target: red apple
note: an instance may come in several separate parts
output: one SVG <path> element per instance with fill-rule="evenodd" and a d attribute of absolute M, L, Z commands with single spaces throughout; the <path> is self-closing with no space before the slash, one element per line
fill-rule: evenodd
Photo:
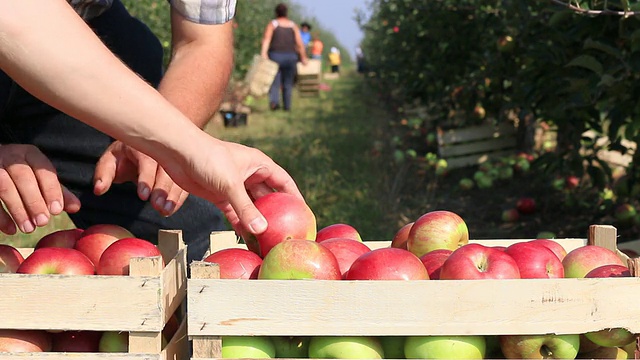
<path fill-rule="evenodd" d="M 354 261 L 363 254 L 372 250 L 369 247 L 360 241 L 348 238 L 333 238 L 322 241 L 322 245 L 324 246 L 332 252 L 338 261 L 338 262 L 343 279 L 345 274 L 349 269 Z"/>
<path fill-rule="evenodd" d="M 395 248 L 380 248 L 368 252 L 357 258 L 353 263 L 345 276 L 345 280 L 429 280 L 429 276 L 425 267 L 417 256 L 407 250 Z"/>
<path fill-rule="evenodd" d="M 507 247 L 506 246 L 496 245 L 497 246 L 492 246 L 492 248 L 502 251 L 506 251 Z"/>
<path fill-rule="evenodd" d="M 7 352 L 14 352 L 18 353 L 25 352 L 47 352 L 51 350 L 51 338 L 49 332 L 38 330 L 12 330 L 0 329 L 0 353 Z"/>
<path fill-rule="evenodd" d="M 292 239 L 298 239 L 315 240 L 317 232 L 315 215 L 309 207 L 304 201 L 293 195 L 281 192 L 274 192 L 261 197 L 256 200 L 254 204 L 266 219 L 268 223 L 267 231 L 255 236 L 245 231 L 242 235 L 244 240 L 249 250 L 253 251 L 263 259 L 275 245 L 285 240 Z"/>
<path fill-rule="evenodd" d="M 554 253 L 558 258 L 561 262 L 563 260 L 567 253 L 566 249 L 558 242 L 551 239 L 540 238 L 538 239 L 530 240 L 529 242 L 542 245 L 546 247 Z"/>
<path fill-rule="evenodd" d="M 420 257 L 420 259 L 427 270 L 430 279 L 435 280 L 439 280 L 442 265 L 445 261 L 454 251 L 447 249 L 438 249 L 427 253 Z"/>
<path fill-rule="evenodd" d="M 337 238 L 347 238 L 352 239 L 358 241 L 363 241 L 359 233 L 353 226 L 346 224 L 340 223 L 336 223 L 323 228 L 318 231 L 315 239 L 318 243 L 324 241 L 328 239 Z"/>
<path fill-rule="evenodd" d="M 390 246 L 396 248 L 407 249 L 407 243 L 410 230 L 414 223 L 415 222 L 410 222 L 401 227 L 396 233 L 393 238 Z"/>
<path fill-rule="evenodd" d="M 20 252 L 13 246 L 4 244 L 0 244 L 0 273 L 15 273 L 18 268 L 24 259 Z"/>
<path fill-rule="evenodd" d="M 536 203 L 534 199 L 529 197 L 522 197 L 517 201 L 516 206 L 517 210 L 522 214 L 531 214 L 535 212 L 536 208 Z"/>
<path fill-rule="evenodd" d="M 61 230 L 55 231 L 42 237 L 35 245 L 35 249 L 46 247 L 53 247 L 74 248 L 77 241 L 82 235 L 84 231 L 83 229 L 67 229 L 65 230 Z"/>
<path fill-rule="evenodd" d="M 116 241 L 104 250 L 97 267 L 97 275 L 129 275 L 130 259 L 138 257 L 147 257 L 162 256 L 160 251 L 157 246 L 147 240 L 136 238 L 125 238 Z"/>
<path fill-rule="evenodd" d="M 518 266 L 520 277 L 524 279 L 537 278 L 564 278 L 564 269 L 562 263 L 556 255 L 550 249 L 539 243 L 525 242 L 520 242 L 508 246 L 505 252 L 515 260 Z"/>
<path fill-rule="evenodd" d="M 617 254 L 606 248 L 594 245 L 587 245 L 571 250 L 562 261 L 566 278 L 584 278 L 587 273 L 596 268 L 605 265 L 619 265 L 624 266 L 624 264 Z"/>
<path fill-rule="evenodd" d="M 619 277 L 630 277 L 632 276 L 629 269 L 626 266 L 614 264 L 609 265 L 605 265 L 597 267 L 590 271 L 585 275 L 585 278 L 596 278 Z"/>
<path fill-rule="evenodd" d="M 419 217 L 410 229 L 407 242 L 407 249 L 415 255 L 419 257 L 431 251 L 439 249 L 447 249 L 454 250 L 468 243 L 469 238 L 469 234 L 467 226 L 463 219 L 455 213 L 441 210 L 429 212 Z"/>
<path fill-rule="evenodd" d="M 52 351 L 57 352 L 98 352 L 100 338 L 102 335 L 102 331 L 64 331 L 51 334 L 52 340 Z"/>
<path fill-rule="evenodd" d="M 314 240 L 298 239 L 288 239 L 276 244 L 263 259 L 263 263 L 260 267 L 258 274 L 258 279 L 310 279 L 339 280 L 342 278 L 338 261 L 331 251 L 320 243 Z"/>
<path fill-rule="evenodd" d="M 440 280 L 492 279 L 515 279 L 520 278 L 518 266 L 515 260 L 504 251 L 479 244 L 473 243 L 461 247 L 456 250 L 446 259 L 441 268 L 440 275 Z"/>
<path fill-rule="evenodd" d="M 237 248 L 221 249 L 213 253 L 202 261 L 220 264 L 219 265 L 221 279 L 244 279 L 257 278 L 257 273 L 263 259 L 250 250 Z"/>
<path fill-rule="evenodd" d="M 53 274 L 76 275 L 91 275 L 95 274 L 95 267 L 91 261 L 82 253 L 74 249 L 53 247 L 45 248 L 37 249 L 24 260 L 17 270 L 17 273 L 28 274 Z"/>
<path fill-rule="evenodd" d="M 84 253 L 97 267 L 101 256 L 105 249 L 117 240 L 124 238 L 130 238 L 135 237 L 126 229 L 117 225 L 109 224 L 97 224 L 88 227 L 77 241 L 74 248 Z"/>
<path fill-rule="evenodd" d="M 574 189 L 579 186 L 580 180 L 577 176 L 573 175 L 569 175 L 571 176 L 567 176 L 565 180 L 566 184 L 565 187 L 568 189 Z"/>
<path fill-rule="evenodd" d="M 519 220 L 520 216 L 520 214 L 517 209 L 514 208 L 510 209 L 503 210 L 502 215 L 501 217 L 503 222 L 515 222 Z"/>

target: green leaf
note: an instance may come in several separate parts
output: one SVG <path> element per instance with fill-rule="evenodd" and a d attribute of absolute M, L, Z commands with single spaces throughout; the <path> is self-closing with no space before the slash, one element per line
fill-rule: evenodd
<path fill-rule="evenodd" d="M 581 55 L 576 57 L 567 64 L 566 67 L 573 66 L 578 67 L 582 67 L 592 71 L 601 76 L 603 72 L 603 67 L 601 63 L 594 57 L 590 55 Z"/>
<path fill-rule="evenodd" d="M 593 39 L 587 39 L 584 43 L 584 49 L 593 49 L 601 51 L 615 57 L 615 58 L 620 59 L 622 56 L 621 52 L 617 49 L 611 46 L 601 42 L 592 40 Z"/>

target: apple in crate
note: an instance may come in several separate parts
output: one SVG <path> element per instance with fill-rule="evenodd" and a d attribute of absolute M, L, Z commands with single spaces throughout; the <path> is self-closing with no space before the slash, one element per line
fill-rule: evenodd
<path fill-rule="evenodd" d="M 455 213 L 448 211 L 441 210 L 439 211 L 431 211 L 419 217 L 414 223 L 409 232 L 407 243 L 407 249 L 414 254 L 419 257 L 431 251 L 439 249 L 449 249 L 453 251 L 462 246 L 467 244 L 469 239 L 469 234 L 467 226 L 463 219 Z"/>
<path fill-rule="evenodd" d="M 540 238 L 528 241 L 531 243 L 543 245 L 553 252 L 559 259 L 561 262 L 567 254 L 566 249 L 558 242 L 551 239 L 543 238 Z"/>
<path fill-rule="evenodd" d="M 571 250 L 562 261 L 566 278 L 584 278 L 587 273 L 596 268 L 605 265 L 625 265 L 615 252 L 603 247 L 595 245 L 587 245 Z"/>
<path fill-rule="evenodd" d="M 396 233 L 393 238 L 390 246 L 396 248 L 407 249 L 407 243 L 410 230 L 414 223 L 415 222 L 410 222 L 401 227 Z"/>
<path fill-rule="evenodd" d="M 447 249 L 438 249 L 429 252 L 420 257 L 420 259 L 427 270 L 430 279 L 434 280 L 438 280 L 440 278 L 440 274 L 441 268 L 445 261 L 454 251 Z"/>
<path fill-rule="evenodd" d="M 516 279 L 520 278 L 519 269 L 515 260 L 504 251 L 491 247 L 475 243 L 471 243 L 463 246 L 454 251 L 445 261 L 442 266 L 440 272 L 440 280 L 456 280 L 479 279 Z"/>
<path fill-rule="evenodd" d="M 52 340 L 52 352 L 99 352 L 99 343 L 103 333 L 100 331 L 64 331 L 51 334 Z"/>
<path fill-rule="evenodd" d="M 7 352 L 14 352 L 18 353 L 27 352 L 47 352 L 51 350 L 52 343 L 50 334 L 48 332 L 41 330 L 14 330 L 0 329 L 0 353 Z"/>
<path fill-rule="evenodd" d="M 362 255 L 355 260 L 348 271 L 345 276 L 345 280 L 429 280 L 428 273 L 421 260 L 415 255 L 407 250 L 395 248 L 380 248 L 368 252 Z"/>
<path fill-rule="evenodd" d="M 405 343 L 405 357 L 408 359 L 484 359 L 486 352 L 486 340 L 484 336 L 478 335 L 468 336 L 407 336 Z"/>
<path fill-rule="evenodd" d="M 24 274 L 52 274 L 75 275 L 91 275 L 95 274 L 95 267 L 88 257 L 79 251 L 74 249 L 53 247 L 49 248 L 41 248 L 35 251 L 24 260 L 16 272 Z"/>
<path fill-rule="evenodd" d="M 204 259 L 205 262 L 217 263 L 219 265 L 220 275 L 220 279 L 256 279 L 258 271 L 263 259 L 250 250 L 238 248 L 230 248 L 216 251 Z"/>
<path fill-rule="evenodd" d="M 37 249 L 44 247 L 53 247 L 74 248 L 77 241 L 82 235 L 84 231 L 83 229 L 66 229 L 64 230 L 58 230 L 44 236 L 37 242 L 34 248 Z"/>
<path fill-rule="evenodd" d="M 634 353 L 628 353 L 625 349 L 618 347 L 599 347 L 591 351 L 579 354 L 578 358 L 589 359 L 634 359 Z"/>
<path fill-rule="evenodd" d="M 112 224 L 96 224 L 85 229 L 81 237 L 77 241 L 74 248 L 84 253 L 95 265 L 97 267 L 102 254 L 107 247 L 119 239 L 135 237 L 134 235 L 126 229 L 120 226 Z"/>
<path fill-rule="evenodd" d="M 99 275 L 129 275 L 130 265 L 130 259 L 140 257 L 154 257 L 159 256 L 163 265 L 162 255 L 157 246 L 147 240 L 136 238 L 125 238 L 116 241 L 104 250 L 98 264 L 96 273 Z"/>
<path fill-rule="evenodd" d="M 0 273 L 15 273 L 18 268 L 24 259 L 20 252 L 14 247 L 10 245 L 4 244 L 0 244 Z"/>
<path fill-rule="evenodd" d="M 343 279 L 346 273 L 357 258 L 372 250 L 366 245 L 360 241 L 348 238 L 333 238 L 322 241 L 322 245 L 324 246 L 332 252 L 336 258 L 338 262 Z"/>
<path fill-rule="evenodd" d="M 276 358 L 276 349 L 271 337 L 265 336 L 222 336 L 222 358 L 247 359 Z"/>
<path fill-rule="evenodd" d="M 520 242 L 508 246 L 505 252 L 515 260 L 518 266 L 520 277 L 524 279 L 541 278 L 564 278 L 564 269 L 562 263 L 553 251 L 543 245 L 530 242 Z"/>
<path fill-rule="evenodd" d="M 98 352 L 111 352 L 124 353 L 128 352 L 129 338 L 129 332 L 109 331 L 104 331 L 99 339 Z"/>
<path fill-rule="evenodd" d="M 580 338 L 579 334 L 558 335 L 551 334 L 545 335 L 503 335 L 499 336 L 500 345 L 503 355 L 508 359 L 576 359 L 580 345 Z"/>
<path fill-rule="evenodd" d="M 307 336 L 272 336 L 271 339 L 275 347 L 275 357 L 280 358 L 287 358 L 291 359 L 296 358 L 308 358 L 308 350 L 311 337 Z"/>
<path fill-rule="evenodd" d="M 310 339 L 308 357 L 319 359 L 323 358 L 328 359 L 384 359 L 384 351 L 381 342 L 377 337 L 367 336 L 315 336 Z"/>
<path fill-rule="evenodd" d="M 623 328 L 610 328 L 597 331 L 585 333 L 584 336 L 593 343 L 603 347 L 621 347 L 635 341 L 635 337 L 634 334 Z M 595 268 L 585 275 L 585 278 L 597 278 L 620 277 L 630 277 L 632 276 L 629 269 L 624 266 L 611 264 L 613 265 L 606 265 Z"/>
<path fill-rule="evenodd" d="M 263 259 L 275 245 L 285 240 L 292 239 L 296 239 L 315 240 L 317 235 L 316 220 L 315 215 L 306 203 L 301 199 L 291 194 L 280 192 L 273 192 L 259 198 L 253 203 L 266 219 L 268 223 L 267 229 L 262 233 L 258 235 L 253 235 L 245 231 L 242 232 L 243 239 L 249 250 L 253 251 Z"/>
<path fill-rule="evenodd" d="M 329 225 L 323 228 L 318 231 L 315 240 L 319 242 L 334 238 L 347 238 L 352 239 L 358 241 L 363 241 L 359 233 L 353 226 L 347 224 L 339 223 Z"/>
<path fill-rule="evenodd" d="M 277 279 L 281 280 L 294 279 L 308 279 L 339 280 L 342 278 L 338 261 L 331 251 L 320 243 L 313 240 L 289 239 L 281 242 L 275 245 L 264 258 L 258 273 L 258 279 Z"/>

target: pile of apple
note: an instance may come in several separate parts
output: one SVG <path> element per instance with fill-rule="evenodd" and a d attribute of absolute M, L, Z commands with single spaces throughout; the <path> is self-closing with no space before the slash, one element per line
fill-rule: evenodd
<path fill-rule="evenodd" d="M 146 240 L 137 238 L 125 228 L 111 224 L 97 224 L 84 229 L 58 230 L 41 238 L 37 243 L 32 253 L 25 257 L 14 247 L 0 243 L 0 273 L 77 275 L 98 276 L 110 275 L 115 276 L 124 276 L 129 275 L 130 258 L 162 256 L 156 245 Z M 57 331 L 0 329 L 0 352 L 128 352 L 128 333 L 111 331 Z M 173 317 L 162 335 L 166 339 L 170 339 L 178 328 L 177 317 Z"/>
<path fill-rule="evenodd" d="M 249 249 L 225 249 L 214 252 L 203 261 L 219 263 L 221 278 L 255 280 L 272 279 L 371 280 L 428 280 L 432 281 L 490 279 L 570 278 L 631 276 L 629 270 L 614 251 L 598 246 L 584 246 L 568 252 L 557 242 L 551 239 L 537 239 L 520 242 L 507 246 L 487 246 L 469 242 L 469 231 L 463 219 L 451 211 L 430 211 L 398 230 L 389 247 L 370 249 L 362 240 L 357 230 L 350 225 L 337 223 L 316 231 L 315 215 L 304 202 L 290 195 L 275 193 L 258 199 L 256 205 L 270 222 L 267 231 L 259 236 L 243 236 Z M 614 357 L 634 352 L 636 336 L 623 328 L 568 335 L 432 336 L 380 337 L 352 336 L 283 337 L 279 336 L 229 336 L 222 339 L 222 356 L 226 358 L 417 358 L 539 358 Z"/>

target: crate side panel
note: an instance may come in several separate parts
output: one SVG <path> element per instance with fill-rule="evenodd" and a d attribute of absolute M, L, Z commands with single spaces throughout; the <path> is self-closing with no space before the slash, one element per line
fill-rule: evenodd
<path fill-rule="evenodd" d="M 504 123 L 497 126 L 483 125 L 464 128 L 445 130 L 439 130 L 439 140 L 440 144 L 445 146 L 450 144 L 494 138 L 511 135 L 515 133 L 515 128 L 510 124 L 504 124 Z"/>
<path fill-rule="evenodd" d="M 477 142 L 455 144 L 453 145 L 441 147 L 440 151 L 440 155 L 444 157 L 453 157 L 488 152 L 500 151 L 502 150 L 515 148 L 516 144 L 516 137 L 502 137 L 500 138 L 492 139 L 476 141 Z"/>
<path fill-rule="evenodd" d="M 157 331 L 162 329 L 162 314 L 159 303 L 160 285 L 159 277 L 110 276 L 78 276 L 42 275 L 0 274 L 0 282 L 3 294 L 0 298 L 0 328 L 11 329 L 99 330 L 144 331 Z"/>
<path fill-rule="evenodd" d="M 397 335 L 432 335 L 581 333 L 613 327 L 624 327 L 635 333 L 640 332 L 640 324 L 636 319 L 640 318 L 640 278 L 610 278 L 606 279 L 547 279 L 428 281 L 346 281 L 210 280 L 190 279 L 188 295 L 188 332 L 190 336 L 205 335 L 369 335 L 374 336 Z"/>

